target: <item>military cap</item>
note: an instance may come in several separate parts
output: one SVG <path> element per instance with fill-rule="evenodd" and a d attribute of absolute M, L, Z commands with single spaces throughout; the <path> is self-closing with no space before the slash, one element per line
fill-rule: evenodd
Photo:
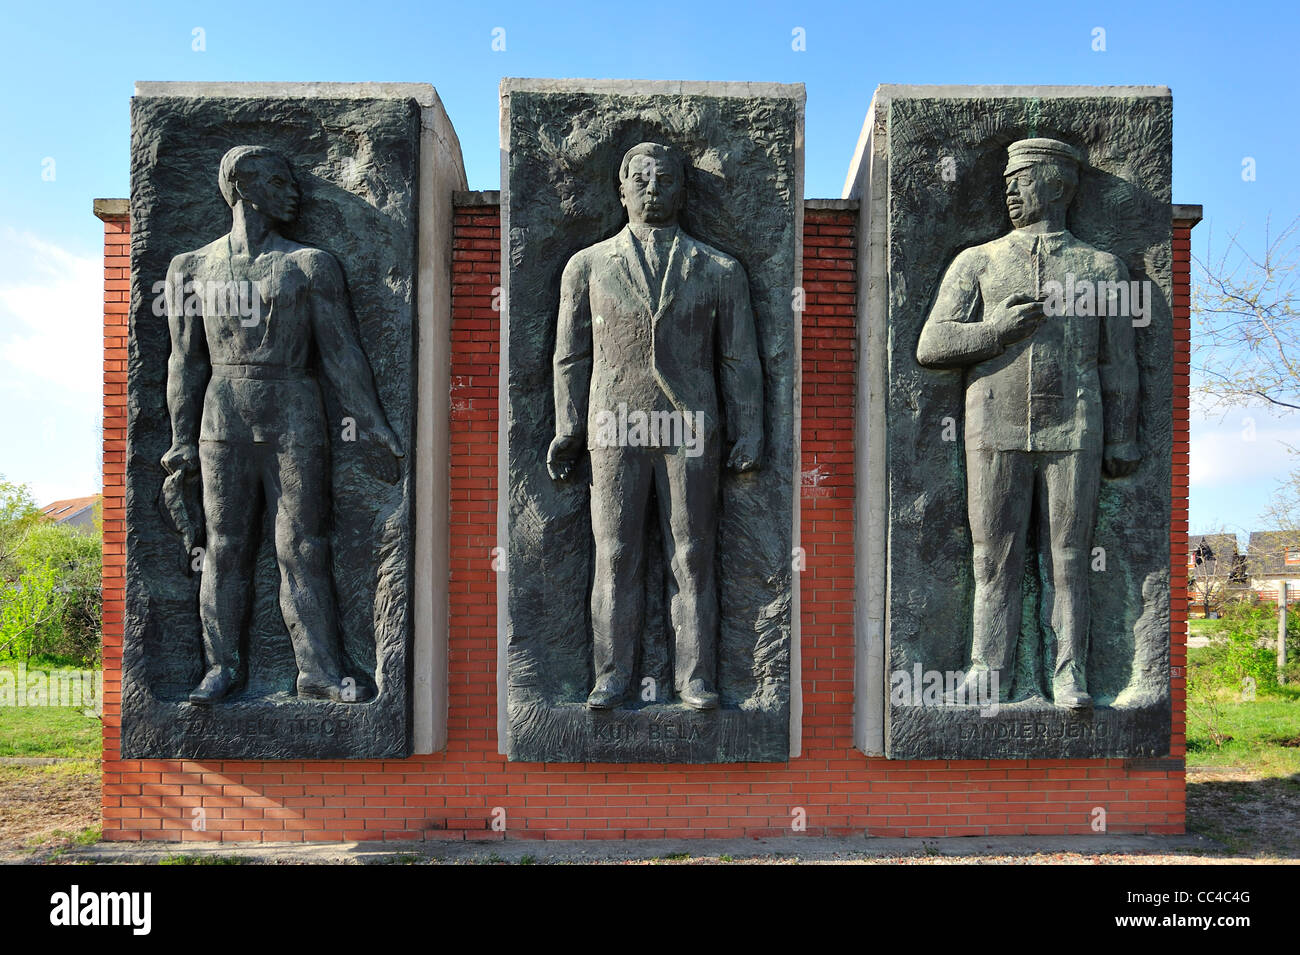
<path fill-rule="evenodd" d="M 1011 143 L 1007 149 L 1007 163 L 1003 176 L 1009 176 L 1035 163 L 1068 161 L 1080 166 L 1084 160 L 1081 152 L 1070 144 L 1050 138 L 1030 138 Z"/>

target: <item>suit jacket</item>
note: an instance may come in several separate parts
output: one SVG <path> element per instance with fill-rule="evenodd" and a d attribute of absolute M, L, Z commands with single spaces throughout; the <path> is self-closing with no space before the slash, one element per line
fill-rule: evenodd
<path fill-rule="evenodd" d="M 1131 315 L 1048 315 L 1031 335 L 1004 348 L 983 320 L 985 310 L 1017 293 L 1036 295 L 1052 280 L 1077 290 L 1083 283 L 1128 282 L 1128 271 L 1118 258 L 1084 243 L 1067 231 L 1037 236 L 1018 231 L 959 253 L 947 271 L 918 341 L 917 360 L 922 365 L 943 368 L 966 367 L 965 446 L 989 450 L 1055 451 L 1092 450 L 1136 441 L 1138 380 Z"/>
<path fill-rule="evenodd" d="M 704 413 L 706 440 L 718 433 L 720 396 L 728 440 L 754 439 L 761 454 L 763 431 L 763 383 L 747 277 L 739 261 L 677 230 L 670 246 L 660 288 L 653 288 L 627 225 L 617 235 L 574 254 L 563 271 L 553 368 L 557 435 L 594 434 L 596 416 L 603 410 L 617 413 L 620 402 L 630 411 L 679 411 L 693 427 L 697 411 Z"/>

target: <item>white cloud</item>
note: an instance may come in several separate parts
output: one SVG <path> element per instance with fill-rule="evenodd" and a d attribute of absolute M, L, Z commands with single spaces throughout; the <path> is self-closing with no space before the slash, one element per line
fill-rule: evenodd
<path fill-rule="evenodd" d="M 102 390 L 102 260 L 75 255 L 32 234 L 7 227 L 0 231 L 0 261 L 4 262 L 5 274 L 0 277 L 0 373 L 10 388 L 29 401 L 56 401 L 83 409 L 96 409 Z"/>
<path fill-rule="evenodd" d="M 1190 484 L 1193 489 L 1240 486 L 1251 482 L 1280 480 L 1300 465 L 1300 457 L 1290 452 L 1287 447 L 1300 448 L 1300 416 L 1276 417 L 1262 410 L 1239 410 L 1221 418 L 1211 418 L 1193 413 L 1191 424 L 1190 457 Z"/>
<path fill-rule="evenodd" d="M 97 256 L 81 256 L 34 234 L 0 227 L 0 476 L 30 485 L 39 502 L 94 493 L 99 487 L 99 424 L 102 407 L 102 260 Z"/>

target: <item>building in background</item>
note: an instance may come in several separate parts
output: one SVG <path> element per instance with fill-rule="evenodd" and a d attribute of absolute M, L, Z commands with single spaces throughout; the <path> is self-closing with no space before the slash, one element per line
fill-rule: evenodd
<path fill-rule="evenodd" d="M 1276 603 L 1282 582 L 1286 582 L 1288 586 L 1288 604 L 1300 600 L 1300 533 L 1280 531 L 1254 531 L 1249 534 L 1246 558 L 1250 587 L 1260 599 Z"/>
<path fill-rule="evenodd" d="M 102 502 L 102 494 L 88 496 L 56 501 L 41 508 L 42 514 L 48 519 L 57 523 L 80 529 L 88 533 L 94 533 L 96 525 L 96 513 Z"/>
<path fill-rule="evenodd" d="M 1188 576 L 1189 609 L 1192 614 L 1208 617 L 1218 612 L 1225 601 L 1247 596 L 1251 590 L 1247 555 L 1239 553 L 1236 535 L 1228 533 L 1189 535 L 1187 568 Z"/>

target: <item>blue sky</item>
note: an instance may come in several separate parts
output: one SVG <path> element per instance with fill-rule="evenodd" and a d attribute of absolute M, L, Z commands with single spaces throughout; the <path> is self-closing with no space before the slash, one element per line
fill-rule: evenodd
<path fill-rule="evenodd" d="M 1260 246 L 1266 221 L 1289 222 L 1300 210 L 1300 137 L 1296 125 L 1298 11 L 1286 4 L 1160 3 L 982 4 L 970 3 L 516 3 L 262 3 L 10 4 L 0 34 L 0 118 L 8 138 L 0 160 L 0 399 L 9 412 L 0 419 L 0 475 L 29 483 L 41 501 L 95 491 L 98 485 L 100 223 L 91 214 L 91 199 L 128 195 L 129 99 L 135 80 L 294 80 L 431 82 L 436 86 L 461 139 L 471 188 L 498 188 L 497 87 L 502 75 L 802 82 L 807 85 L 806 192 L 809 197 L 838 197 L 872 92 L 878 83 L 1161 84 L 1174 90 L 1174 200 L 1205 205 L 1206 219 L 1194 233 L 1193 254 L 1237 231 L 1248 246 Z M 1256 439 L 1240 454 L 1241 420 L 1196 417 L 1193 438 L 1192 529 L 1252 527 L 1267 496 L 1292 463 L 1279 441 L 1300 445 L 1300 418 L 1275 418 L 1256 410 Z M 1242 181 L 1243 158 L 1255 159 L 1256 180 Z M 505 29 L 505 51 L 492 50 L 493 29 Z M 791 48 L 794 29 L 804 30 L 806 50 Z M 1105 30 L 1105 51 L 1093 50 L 1096 28 Z M 206 49 L 194 50 L 196 27 Z M 41 177 L 53 159 L 54 180 Z"/>

